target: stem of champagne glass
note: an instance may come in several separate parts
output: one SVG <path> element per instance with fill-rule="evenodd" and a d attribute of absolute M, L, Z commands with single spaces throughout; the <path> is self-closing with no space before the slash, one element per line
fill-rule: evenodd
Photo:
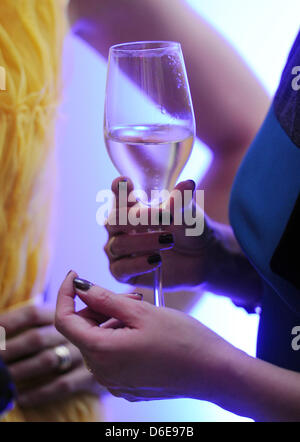
<path fill-rule="evenodd" d="M 155 306 L 160 307 L 165 307 L 165 303 L 163 291 L 162 282 L 162 270 L 161 266 L 155 270 L 154 275 L 154 302 Z"/>

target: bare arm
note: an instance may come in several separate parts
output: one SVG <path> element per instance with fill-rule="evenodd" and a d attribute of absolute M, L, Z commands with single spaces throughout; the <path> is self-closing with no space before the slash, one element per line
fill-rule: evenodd
<path fill-rule="evenodd" d="M 222 367 L 219 366 L 220 371 L 219 375 L 223 380 L 219 386 L 219 390 L 214 393 L 210 400 L 223 408 L 237 414 L 251 418 L 257 421 L 272 422 L 280 421 L 283 422 L 300 422 L 300 373 L 287 370 L 268 363 L 261 360 L 253 358 L 235 349 L 229 359 L 224 357 Z"/>
<path fill-rule="evenodd" d="M 231 227 L 223 224 L 220 224 L 208 219 L 209 231 L 208 245 L 206 252 L 204 265 L 205 269 L 205 280 L 201 287 L 206 290 L 224 296 L 228 297 L 237 305 L 243 307 L 250 313 L 254 313 L 259 306 L 260 308 L 263 289 L 262 279 L 247 258 L 241 248 L 235 236 Z"/>
<path fill-rule="evenodd" d="M 154 307 L 147 303 L 116 295 L 103 288 L 91 285 L 74 285 L 73 281 L 78 275 L 73 272 L 63 282 L 58 297 L 56 319 L 56 326 L 70 341 L 79 346 L 96 379 L 118 397 L 133 401 L 186 397 L 213 402 L 234 413 L 252 418 L 258 421 L 300 421 L 300 373 L 289 371 L 251 357 L 234 347 L 195 319 L 171 309 Z M 75 312 L 74 289 L 76 293 L 87 306 L 84 317 Z M 111 328 L 106 320 L 111 317 L 121 321 L 121 328 Z"/>
<path fill-rule="evenodd" d="M 269 99 L 265 91 L 237 53 L 214 29 L 186 5 L 185 0 L 142 0 L 72 0 L 70 8 L 71 20 L 76 23 L 75 31 L 102 55 L 107 56 L 109 47 L 114 44 L 127 41 L 148 40 L 176 40 L 181 42 L 185 57 L 191 88 L 197 124 L 197 136 L 212 149 L 214 156 L 214 163 L 199 186 L 206 191 L 206 208 L 208 215 L 220 222 L 228 222 L 228 203 L 231 186 L 239 164 L 261 124 L 269 105 Z"/>

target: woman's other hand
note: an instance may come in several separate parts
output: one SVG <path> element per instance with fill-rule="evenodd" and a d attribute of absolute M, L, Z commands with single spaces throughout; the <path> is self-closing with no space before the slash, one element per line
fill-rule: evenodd
<path fill-rule="evenodd" d="M 54 311 L 46 306 L 29 305 L 0 315 L 0 325 L 6 329 L 6 350 L 1 355 L 9 370 L 18 391 L 17 403 L 23 407 L 33 407 L 69 397 L 78 392 L 88 392 L 99 396 L 101 389 L 93 376 L 85 367 L 80 351 L 62 335 L 57 331 L 54 325 Z M 60 366 L 60 357 L 56 352 L 61 347 L 68 356 L 68 367 L 63 371 Z"/>

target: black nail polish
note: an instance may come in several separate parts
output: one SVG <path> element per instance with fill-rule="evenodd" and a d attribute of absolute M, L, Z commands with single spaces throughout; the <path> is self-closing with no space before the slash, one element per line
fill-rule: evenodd
<path fill-rule="evenodd" d="M 155 264 L 157 264 L 161 262 L 161 258 L 159 254 L 154 254 L 156 255 L 149 256 L 147 261 L 150 265 Z"/>
<path fill-rule="evenodd" d="M 171 234 L 164 234 L 160 235 L 159 239 L 159 243 L 165 245 L 174 243 L 173 235 Z"/>
<path fill-rule="evenodd" d="M 75 289 L 83 291 L 88 291 L 93 285 L 92 283 L 86 280 L 78 278 L 75 278 L 73 281 L 73 282 Z"/>

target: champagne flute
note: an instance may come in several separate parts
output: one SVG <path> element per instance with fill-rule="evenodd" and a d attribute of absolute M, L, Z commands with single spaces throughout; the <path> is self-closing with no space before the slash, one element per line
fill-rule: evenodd
<path fill-rule="evenodd" d="M 149 205 L 155 204 L 150 195 L 152 191 L 172 190 L 191 153 L 195 136 L 195 119 L 183 56 L 180 44 L 176 42 L 150 41 L 125 43 L 111 47 L 109 53 L 104 119 L 104 133 L 107 150 L 113 163 L 121 175 L 129 176 L 137 189 L 142 189 L 149 199 Z M 162 289 L 161 266 L 155 270 L 154 281 L 154 300 L 156 306 L 164 306 L 164 298 Z"/>

